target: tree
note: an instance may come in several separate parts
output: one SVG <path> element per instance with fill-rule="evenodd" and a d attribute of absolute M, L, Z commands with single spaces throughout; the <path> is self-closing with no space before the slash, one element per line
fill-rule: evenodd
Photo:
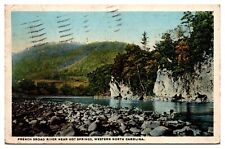
<path fill-rule="evenodd" d="M 151 49 L 147 47 L 148 39 L 147 34 L 144 30 L 144 34 L 143 32 L 142 37 L 141 43 L 143 47 L 144 50 L 148 51 Z"/>
<path fill-rule="evenodd" d="M 172 65 L 173 67 L 173 62 L 176 62 L 174 61 L 175 59 L 175 44 L 171 37 L 171 34 L 169 33 L 164 33 L 161 38 L 161 41 L 157 43 L 156 44 L 154 47 L 156 51 L 160 53 L 159 64 L 161 68 L 166 68 L 171 69 Z"/>
<path fill-rule="evenodd" d="M 193 13 L 189 12 L 185 12 L 184 15 L 181 20 L 183 21 L 182 24 L 183 24 L 189 28 L 190 33 L 190 37 L 188 40 L 193 63 L 195 64 L 199 62 L 201 62 L 207 59 L 208 57 L 213 56 L 213 40 L 214 29 L 213 25 L 214 23 L 213 18 L 213 13 L 209 11 L 200 12 L 197 12 Z"/>
<path fill-rule="evenodd" d="M 103 95 L 105 93 L 109 92 L 109 83 L 111 79 L 112 73 L 112 65 L 110 64 L 106 64 L 108 65 L 104 65 L 98 68 L 94 71 L 90 73 L 87 75 L 89 80 L 89 89 L 90 95 Z"/>

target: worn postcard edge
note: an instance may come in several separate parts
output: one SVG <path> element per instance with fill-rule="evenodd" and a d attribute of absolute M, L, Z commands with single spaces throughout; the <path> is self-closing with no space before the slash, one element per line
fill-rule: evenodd
<path fill-rule="evenodd" d="M 118 5 L 121 11 L 214 11 L 214 97 L 214 136 L 210 137 L 80 137 L 78 138 L 100 138 L 111 139 L 106 141 L 102 140 L 98 141 L 79 140 L 75 139 L 79 137 L 24 137 L 28 140 L 22 141 L 18 140 L 19 137 L 12 137 L 12 128 L 11 123 L 12 109 L 11 105 L 12 101 L 12 71 L 11 44 L 12 40 L 11 33 L 11 12 L 14 11 L 103 11 L 104 5 L 5 5 L 5 143 L 10 144 L 187 144 L 185 143 L 194 144 L 216 144 L 220 143 L 220 5 Z M 51 140 L 46 141 L 46 138 L 54 138 Z M 142 138 L 143 140 L 138 140 L 138 138 Z M 132 140 L 136 138 L 136 140 Z M 123 140 L 120 139 L 123 138 Z"/>

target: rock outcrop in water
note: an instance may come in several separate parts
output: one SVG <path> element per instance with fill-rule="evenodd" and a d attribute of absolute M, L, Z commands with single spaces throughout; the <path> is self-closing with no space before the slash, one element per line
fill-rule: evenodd
<path fill-rule="evenodd" d="M 118 109 L 107 106 L 93 105 L 95 104 L 85 105 L 77 103 L 62 103 L 34 100 L 26 100 L 24 101 L 14 101 L 12 105 L 13 112 L 12 113 L 12 135 L 15 136 L 190 136 L 212 136 L 213 134 L 211 126 L 209 130 L 202 130 L 188 122 L 182 121 L 175 117 L 172 110 L 168 115 L 167 113 L 161 114 L 150 111 L 144 111 L 137 109 L 132 109 L 124 108 Z"/>
<path fill-rule="evenodd" d="M 156 96 L 161 97 L 172 97 L 176 95 L 182 95 L 187 101 L 193 100 L 197 97 L 197 93 L 201 94 L 202 95 L 206 95 L 208 101 L 212 101 L 213 99 L 213 67 L 214 67 L 212 58 L 211 58 L 200 65 L 202 66 L 195 66 L 194 71 L 194 73 L 187 73 L 184 75 L 175 78 L 172 76 L 173 72 L 166 69 L 159 69 L 157 72 L 157 78 L 154 86 L 154 90 L 153 91 Z"/>

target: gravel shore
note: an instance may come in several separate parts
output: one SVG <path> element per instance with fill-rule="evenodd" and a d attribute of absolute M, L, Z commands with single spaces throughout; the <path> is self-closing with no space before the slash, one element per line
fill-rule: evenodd
<path fill-rule="evenodd" d="M 169 113 L 160 114 L 153 111 L 143 111 L 139 109 L 134 109 L 122 108 L 118 109 L 107 106 L 95 105 L 94 104 L 86 105 L 78 103 L 65 102 L 63 103 L 46 101 L 36 100 L 22 100 L 18 101 L 13 101 L 12 106 L 12 135 L 15 136 L 213 136 L 213 128 L 209 127 L 207 131 L 204 131 L 189 122 L 187 122 L 177 119 L 172 109 Z"/>

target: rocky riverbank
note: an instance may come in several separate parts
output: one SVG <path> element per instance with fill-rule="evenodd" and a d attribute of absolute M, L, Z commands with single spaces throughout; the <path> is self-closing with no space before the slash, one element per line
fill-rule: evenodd
<path fill-rule="evenodd" d="M 188 122 L 181 121 L 174 116 L 174 111 L 172 110 L 168 113 L 161 114 L 150 111 L 144 111 L 137 109 L 133 109 L 123 108 L 117 109 L 107 106 L 93 105 L 95 104 L 87 105 L 76 103 L 68 103 L 70 102 L 60 103 L 47 101 L 35 100 L 22 100 L 18 101 L 13 101 L 12 106 L 12 132 L 13 136 L 213 136 L 213 128 L 210 126 L 206 132 Z"/>

